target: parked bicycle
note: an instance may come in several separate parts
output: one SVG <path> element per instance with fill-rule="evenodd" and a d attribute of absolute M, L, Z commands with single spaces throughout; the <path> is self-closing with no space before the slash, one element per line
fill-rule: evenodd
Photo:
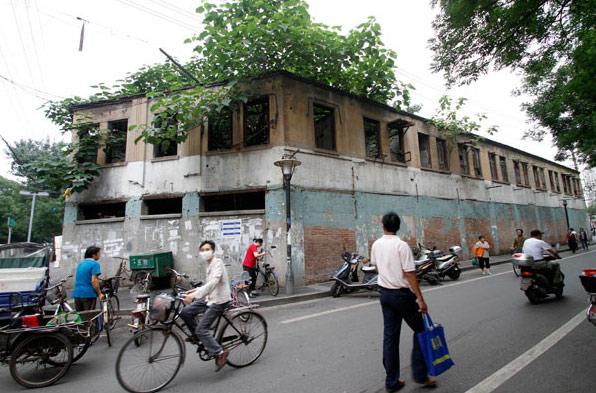
<path fill-rule="evenodd" d="M 242 307 L 250 305 L 250 300 L 248 292 L 250 281 L 250 277 L 248 272 L 244 271 L 239 277 L 235 277 L 230 281 L 232 301 L 232 307 Z"/>
<path fill-rule="evenodd" d="M 163 308 L 151 311 L 153 315 L 159 319 L 159 325 L 149 326 L 139 331 L 125 343 L 121 349 L 116 362 L 116 377 L 121 386 L 129 392 L 138 393 L 156 392 L 171 382 L 183 364 L 186 354 L 184 340 L 181 335 L 185 336 L 192 342 L 190 334 L 179 319 L 180 312 L 184 306 L 183 301 L 186 289 L 176 286 L 173 290 L 168 302 L 160 302 Z M 263 316 L 252 309 L 256 306 L 233 308 L 231 305 L 219 316 L 212 327 L 214 336 L 223 348 L 228 350 L 227 364 L 233 367 L 245 367 L 256 361 L 262 354 L 267 342 L 267 324 Z M 201 360 L 208 361 L 213 359 L 201 343 L 191 343 L 198 346 L 197 351 Z"/>
<path fill-rule="evenodd" d="M 271 296 L 276 296 L 279 292 L 279 284 L 277 274 L 274 270 L 275 268 L 268 263 L 264 262 L 261 267 L 258 259 L 256 264 L 257 272 L 257 276 L 255 288 L 259 291 L 263 293 L 266 288 Z"/>

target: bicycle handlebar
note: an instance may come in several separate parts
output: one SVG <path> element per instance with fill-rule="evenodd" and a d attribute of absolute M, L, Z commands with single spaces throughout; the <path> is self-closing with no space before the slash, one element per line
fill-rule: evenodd
<path fill-rule="evenodd" d="M 62 279 L 57 283 L 47 288 L 46 289 L 46 290 L 50 290 L 55 288 L 61 285 L 69 279 L 73 277 L 74 276 L 70 275 Z"/>

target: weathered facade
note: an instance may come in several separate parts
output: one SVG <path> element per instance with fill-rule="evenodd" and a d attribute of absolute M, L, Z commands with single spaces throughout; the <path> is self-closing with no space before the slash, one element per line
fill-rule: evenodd
<path fill-rule="evenodd" d="M 413 246 L 418 242 L 444 249 L 459 243 L 468 255 L 475 239 L 483 233 L 498 253 L 508 251 L 516 228 L 541 228 L 550 242 L 562 242 L 567 228 L 563 199 L 567 204 L 567 213 L 571 227 L 586 227 L 587 217 L 577 171 L 489 140 L 471 143 L 471 136 L 462 136 L 456 141 L 447 141 L 424 119 L 281 71 L 254 81 L 262 96 L 217 119 L 211 119 L 204 133 L 193 129 L 187 141 L 164 151 L 142 142 L 135 144 L 136 131 L 125 132 L 126 142 L 116 147 L 110 138 L 133 124 L 147 124 L 152 121 L 151 104 L 143 96 L 76 107 L 75 114 L 89 116 L 97 123 L 110 149 L 99 148 L 97 161 L 105 166 L 90 190 L 69 197 L 64 221 L 62 269 L 72 269 L 88 245 L 97 244 L 104 249 L 103 263 L 108 274 L 116 267 L 110 256 L 173 251 L 175 267 L 197 277 L 204 274 L 205 266 L 197 260 L 199 241 L 209 238 L 216 241 L 233 274 L 239 274 L 244 253 L 254 236 L 263 237 L 283 284 L 285 269 L 285 197 L 281 172 L 272 164 L 288 152 L 300 151 L 295 155 L 302 163 L 293 176 L 291 193 L 293 262 L 296 285 L 325 281 L 338 265 L 343 247 L 367 255 L 372 242 L 381 235 L 380 216 L 392 209 L 403 218 L 400 235 Z"/>

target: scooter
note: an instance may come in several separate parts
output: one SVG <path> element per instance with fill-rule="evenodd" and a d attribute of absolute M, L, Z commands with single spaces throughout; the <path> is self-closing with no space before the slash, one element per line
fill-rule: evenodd
<path fill-rule="evenodd" d="M 579 277 L 582 284 L 584 288 L 590 295 L 589 299 L 591 303 L 586 312 L 587 316 L 587 320 L 596 326 L 596 269 L 585 269 Z"/>
<path fill-rule="evenodd" d="M 418 281 L 425 280 L 431 285 L 435 285 L 439 284 L 440 278 L 438 272 L 436 271 L 436 267 L 434 259 L 427 256 L 423 256 L 420 260 L 415 260 L 415 271 Z"/>
<path fill-rule="evenodd" d="M 557 284 L 553 284 L 553 273 L 551 269 L 546 267 L 546 262 L 556 259 L 549 254 L 544 256 L 544 261 L 534 262 L 534 260 L 529 254 L 517 253 L 512 257 L 520 268 L 520 288 L 526 295 L 531 304 L 535 304 L 546 298 L 553 294 L 557 300 L 563 297 L 564 275 L 561 271 L 561 281 Z"/>
<path fill-rule="evenodd" d="M 458 246 L 453 246 L 449 248 L 449 255 L 442 256 L 433 258 L 435 262 L 437 272 L 441 280 L 446 276 L 453 280 L 457 280 L 461 274 L 461 270 L 458 263 L 462 253 L 462 248 Z"/>
<path fill-rule="evenodd" d="M 373 290 L 379 291 L 378 282 L 378 274 L 375 266 L 362 266 L 361 270 L 365 274 L 361 281 L 358 276 L 358 268 L 362 262 L 366 262 L 365 258 L 355 253 L 351 254 L 345 250 L 342 255 L 343 263 L 341 267 L 329 278 L 334 281 L 332 286 L 330 292 L 333 297 L 339 297 L 343 293 L 349 293 L 356 290 L 363 289 L 369 290 L 369 297 Z"/>

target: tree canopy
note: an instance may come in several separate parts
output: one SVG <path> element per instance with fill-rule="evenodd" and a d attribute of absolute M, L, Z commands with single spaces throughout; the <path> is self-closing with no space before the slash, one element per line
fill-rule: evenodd
<path fill-rule="evenodd" d="M 596 162 L 596 49 L 596 0 L 527 0 L 523 1 L 503 0 L 431 0 L 431 4 L 440 11 L 433 23 L 436 35 L 429 43 L 434 53 L 433 71 L 444 72 L 448 84 L 468 84 L 491 70 L 498 70 L 509 67 L 521 71 L 524 77 L 523 85 L 517 92 L 529 93 L 534 100 L 523 105 L 535 127 L 526 132 L 526 136 L 540 139 L 547 133 L 552 134 L 554 142 L 559 149 L 558 159 L 565 159 L 569 152 L 575 152 L 580 160 L 594 166 Z"/>

